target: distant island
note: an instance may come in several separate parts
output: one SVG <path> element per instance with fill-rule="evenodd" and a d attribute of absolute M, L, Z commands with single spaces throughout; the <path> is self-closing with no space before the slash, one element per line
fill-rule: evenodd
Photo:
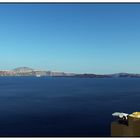
<path fill-rule="evenodd" d="M 73 76 L 76 74 L 71 73 L 57 72 L 48 71 L 42 70 L 35 70 L 31 68 L 27 67 L 19 67 L 17 68 L 16 68 L 12 70 L 0 70 L 0 76 L 38 76 L 36 77 L 45 76 Z"/>
<path fill-rule="evenodd" d="M 79 74 L 73 73 L 57 72 L 50 71 L 40 70 L 35 70 L 31 68 L 27 67 L 20 67 L 16 68 L 12 70 L 0 70 L 0 76 L 34 76 L 38 77 L 45 76 L 60 77 L 72 77 L 87 78 L 111 78 L 120 77 L 118 78 L 124 77 L 128 77 L 133 78 L 131 77 L 140 78 L 140 74 L 136 74 L 124 73 L 106 74 L 93 74 L 89 73 Z"/>

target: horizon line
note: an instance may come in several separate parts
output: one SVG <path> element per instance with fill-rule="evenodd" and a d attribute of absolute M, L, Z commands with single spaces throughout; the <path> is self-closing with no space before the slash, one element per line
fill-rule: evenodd
<path fill-rule="evenodd" d="M 76 73 L 78 72 L 70 72 L 60 71 L 56 71 L 41 69 L 36 69 L 26 66 L 21 66 L 11 69 L 0 69 L 0 71 L 13 71 L 15 69 L 21 68 L 25 68 L 32 69 L 34 71 L 44 71 L 57 72 L 71 73 L 76 74 L 89 74 L 102 75 L 106 75 L 119 74 L 134 74 L 139 75 L 140 73 L 130 72 L 121 72 L 107 73 L 98 73 L 86 72 L 82 73 L 84 72 L 78 73 L 80 72 Z"/>

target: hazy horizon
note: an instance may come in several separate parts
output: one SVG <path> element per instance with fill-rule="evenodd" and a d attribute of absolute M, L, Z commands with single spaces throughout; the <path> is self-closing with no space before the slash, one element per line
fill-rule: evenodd
<path fill-rule="evenodd" d="M 77 73 L 84 73 L 107 74 L 124 72 L 127 73 L 140 73 L 140 66 L 138 61 L 140 58 L 139 51 L 140 53 L 140 43 L 139 39 L 140 31 L 140 4 L 96 4 L 91 4 L 0 4 L 0 19 L 1 17 L 0 28 L 1 31 L 0 36 L 0 70 L 9 70 L 23 66 L 30 67 L 34 69 L 39 69 L 55 71 L 59 71 Z"/>
<path fill-rule="evenodd" d="M 18 66 L 20 67 L 16 67 L 11 69 L 0 69 L 0 71 L 3 70 L 1 71 L 7 70 L 9 70 L 7 71 L 13 70 L 17 68 L 24 68 L 24 67 L 33 69 L 34 70 L 46 71 L 59 72 L 72 73 L 79 74 L 102 74 L 100 75 L 104 74 L 102 75 L 107 74 L 116 74 L 123 73 L 136 74 L 140 74 L 140 73 L 128 72 L 121 72 L 107 73 L 96 73 L 84 72 L 82 73 L 78 72 L 76 73 L 76 72 L 62 71 L 55 70 L 47 69 L 40 69 L 38 68 L 36 69 L 32 67 L 24 66 Z"/>

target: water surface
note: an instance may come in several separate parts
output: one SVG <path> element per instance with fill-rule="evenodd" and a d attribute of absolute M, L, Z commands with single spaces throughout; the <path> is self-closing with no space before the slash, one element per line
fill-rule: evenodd
<path fill-rule="evenodd" d="M 0 77 L 0 136 L 94 136 L 100 136 L 98 137 L 106 136 L 110 136 L 110 124 L 112 120 L 111 113 L 118 111 L 122 112 L 131 113 L 135 111 L 140 111 L 140 79 L 136 78 L 70 78 L 38 77 Z"/>

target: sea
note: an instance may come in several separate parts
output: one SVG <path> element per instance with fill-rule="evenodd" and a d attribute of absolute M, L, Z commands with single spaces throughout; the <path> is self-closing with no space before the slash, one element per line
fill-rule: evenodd
<path fill-rule="evenodd" d="M 61 77 L 0 77 L 0 136 L 5 137 L 110 137 L 110 130 L 111 122 L 115 119 L 112 115 L 112 113 L 117 112 L 122 112 L 130 114 L 136 111 L 140 111 L 140 78 L 83 78 Z"/>

